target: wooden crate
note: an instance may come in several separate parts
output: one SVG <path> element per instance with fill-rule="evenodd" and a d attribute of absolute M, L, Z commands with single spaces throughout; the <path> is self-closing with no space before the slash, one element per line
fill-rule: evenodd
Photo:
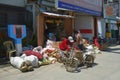
<path fill-rule="evenodd" d="M 58 49 L 59 47 L 60 41 L 56 41 L 58 42 L 54 42 L 53 47 Z"/>

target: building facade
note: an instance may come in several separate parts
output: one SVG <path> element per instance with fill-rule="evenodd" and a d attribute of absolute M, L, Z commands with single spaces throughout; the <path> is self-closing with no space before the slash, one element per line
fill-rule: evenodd
<path fill-rule="evenodd" d="M 118 1 L 120 0 L 104 0 L 103 7 L 103 17 L 104 18 L 100 19 L 99 25 L 98 29 L 99 27 L 98 32 L 98 34 L 99 32 L 102 37 L 110 39 L 114 41 L 119 37 L 118 34 L 119 29 L 117 24 L 117 20 L 118 21 L 116 17 L 119 13 L 119 5 Z M 100 26 L 101 25 L 103 26 Z"/>
<path fill-rule="evenodd" d="M 97 34 L 98 28 L 98 18 L 101 17 L 102 17 L 102 0 L 92 0 L 92 2 L 89 0 L 82 1 L 76 0 L 74 2 L 71 0 L 58 0 L 58 5 L 57 3 L 58 7 L 58 10 L 60 7 L 60 9 L 73 11 L 75 19 L 74 22 L 74 30 L 77 30 L 78 31 L 79 29 L 82 34 L 84 38 L 89 38 L 87 39 L 92 40 L 94 36 L 98 36 L 95 34 Z"/>

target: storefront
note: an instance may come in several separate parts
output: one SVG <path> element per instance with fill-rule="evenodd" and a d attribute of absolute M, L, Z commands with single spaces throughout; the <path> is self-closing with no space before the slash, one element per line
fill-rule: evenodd
<path fill-rule="evenodd" d="M 48 39 L 48 34 L 51 33 L 55 34 L 57 42 L 58 40 L 59 42 L 62 36 L 63 35 L 67 36 L 72 35 L 73 30 L 72 21 L 74 18 L 72 16 L 66 15 L 55 14 L 55 13 L 44 12 L 40 14 L 39 14 L 37 18 L 37 27 L 38 25 L 37 30 L 38 34 L 37 32 L 38 40 L 37 38 L 38 42 L 38 45 L 44 46 L 45 41 Z"/>
<path fill-rule="evenodd" d="M 83 37 L 88 38 L 90 40 L 95 36 L 97 36 L 98 26 L 97 19 L 98 21 L 97 17 L 100 16 L 101 16 L 102 12 L 102 1 L 98 0 L 93 0 L 93 2 L 92 2 L 89 0 L 84 0 L 86 1 L 82 0 L 74 0 L 76 1 L 68 0 L 58 0 L 57 8 L 60 9 L 67 10 L 71 10 L 75 12 L 75 23 L 74 30 L 78 30 L 76 31 L 80 30 L 81 34 L 82 32 Z"/>
<path fill-rule="evenodd" d="M 96 36 L 97 32 L 97 16 L 101 16 L 102 12 L 102 1 L 98 0 L 94 0 L 91 4 L 91 1 L 87 0 L 83 1 L 79 0 L 71 1 L 73 0 L 55 0 L 55 2 L 51 3 L 50 8 L 46 6 L 47 7 L 43 7 L 42 12 L 38 15 L 37 22 L 37 27 L 38 25 L 37 29 L 38 35 L 37 33 L 38 39 L 38 45 L 42 45 L 42 47 L 44 43 L 42 42 L 46 41 L 47 37 L 49 32 L 51 32 L 55 34 L 57 38 L 57 40 L 61 40 L 60 39 L 61 34 L 72 35 L 73 30 L 77 30 L 80 29 L 80 31 L 84 34 L 85 34 L 86 37 L 91 38 L 94 36 Z M 50 12 L 49 10 L 50 13 L 47 12 L 46 14 L 45 9 L 51 10 Z M 63 12 L 62 14 L 58 12 L 60 11 L 59 10 L 63 11 L 64 12 L 65 12 L 65 15 Z M 72 12 L 72 15 L 68 13 L 66 14 L 66 12 Z M 79 24 L 79 21 L 80 19 L 81 21 L 82 24 Z M 53 9 L 51 8 L 55 6 L 56 9 Z M 74 16 L 74 18 L 73 18 L 68 15 Z M 82 17 L 80 16 L 79 15 L 79 14 L 81 15 L 82 13 Z M 52 11 L 52 10 L 54 11 L 52 13 Z M 78 15 L 75 14 L 78 13 Z M 56 12 L 55 14 L 54 12 L 55 12 Z M 83 23 L 83 21 L 84 23 L 83 25 Z M 59 11 L 57 12 L 56 11 Z M 79 17 L 79 19 L 78 18 Z M 84 21 L 85 20 L 85 22 Z"/>
<path fill-rule="evenodd" d="M 117 39 L 119 42 L 120 38 L 120 17 L 117 17 L 117 29 L 118 27 L 117 34 Z"/>
<path fill-rule="evenodd" d="M 105 25 L 105 33 L 106 37 L 105 35 L 106 38 L 116 39 L 117 37 L 117 29 L 118 31 L 117 24 L 117 19 L 116 19 L 113 6 L 108 5 L 104 5 L 104 11 Z"/>

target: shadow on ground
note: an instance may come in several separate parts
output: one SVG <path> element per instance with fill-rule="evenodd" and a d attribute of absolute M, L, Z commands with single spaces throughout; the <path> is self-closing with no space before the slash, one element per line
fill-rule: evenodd
<path fill-rule="evenodd" d="M 120 48 L 115 46 L 118 46 L 114 44 L 114 45 L 109 46 L 104 52 L 108 52 L 113 53 L 120 54 Z"/>
<path fill-rule="evenodd" d="M 85 69 L 92 68 L 98 65 L 98 63 L 92 63 L 91 65 L 87 67 L 83 65 L 82 65 L 77 66 L 82 68 L 80 69 Z"/>

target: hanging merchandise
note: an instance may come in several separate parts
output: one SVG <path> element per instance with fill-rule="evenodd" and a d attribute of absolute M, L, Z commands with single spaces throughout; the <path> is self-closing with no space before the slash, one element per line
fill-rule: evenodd
<path fill-rule="evenodd" d="M 49 23 L 54 23 L 54 20 L 47 19 L 46 22 Z"/>

